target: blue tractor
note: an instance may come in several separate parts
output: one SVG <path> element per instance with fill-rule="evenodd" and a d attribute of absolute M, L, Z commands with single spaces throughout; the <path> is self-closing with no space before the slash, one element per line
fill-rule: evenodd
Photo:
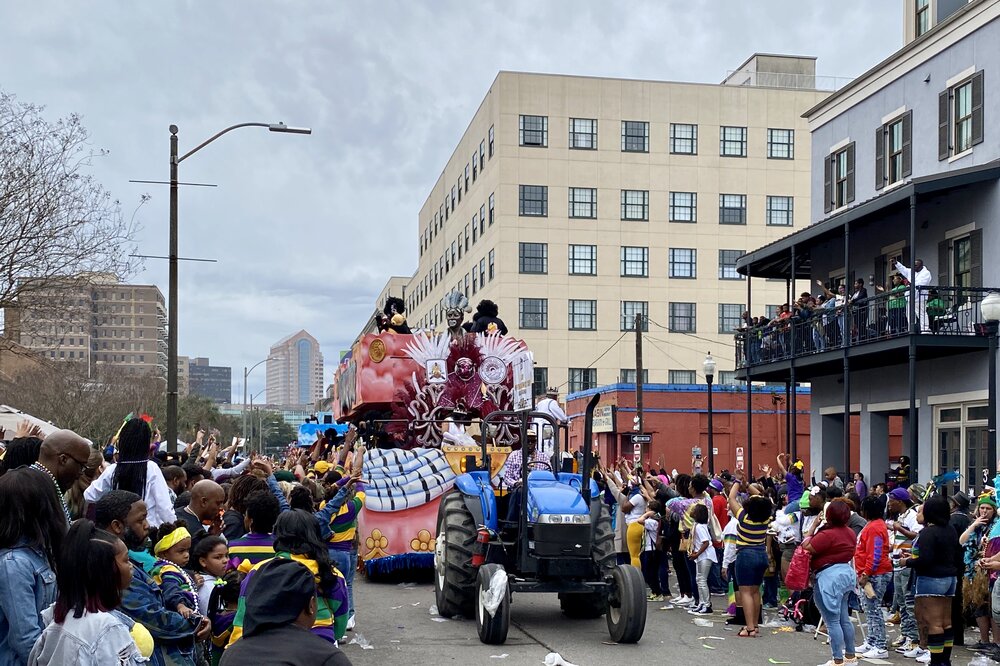
<path fill-rule="evenodd" d="M 600 396 L 594 395 L 587 407 L 582 467 L 578 473 L 553 467 L 553 463 L 540 464 L 528 455 L 522 455 L 521 480 L 511 492 L 494 492 L 484 438 L 481 466 L 458 477 L 454 488 L 442 498 L 439 508 L 435 549 L 435 597 L 441 617 L 475 616 L 480 640 L 488 644 L 504 644 L 509 629 L 511 597 L 514 592 L 557 593 L 563 613 L 568 617 L 595 618 L 605 615 L 612 641 L 620 643 L 638 643 L 644 631 L 647 601 L 644 579 L 635 567 L 617 564 L 612 523 L 608 506 L 603 502 L 591 474 L 592 415 Z M 549 415 L 538 412 L 495 412 L 484 419 L 484 434 L 491 423 L 519 421 L 521 442 L 527 443 L 530 424 L 538 418 L 552 423 L 555 454 L 552 461 L 560 461 L 559 428 Z M 517 502 L 519 508 L 510 512 L 510 502 Z"/>

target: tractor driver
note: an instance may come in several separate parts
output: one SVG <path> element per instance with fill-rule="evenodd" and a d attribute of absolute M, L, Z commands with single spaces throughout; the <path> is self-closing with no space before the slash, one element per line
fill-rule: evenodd
<path fill-rule="evenodd" d="M 502 481 L 510 490 L 507 520 L 516 524 L 519 518 L 522 488 L 522 462 L 526 451 L 528 456 L 529 464 L 533 470 L 546 469 L 551 471 L 551 460 L 545 456 L 543 452 L 537 450 L 537 432 L 529 431 L 527 435 L 526 445 L 520 449 L 511 452 L 506 461 Z"/>

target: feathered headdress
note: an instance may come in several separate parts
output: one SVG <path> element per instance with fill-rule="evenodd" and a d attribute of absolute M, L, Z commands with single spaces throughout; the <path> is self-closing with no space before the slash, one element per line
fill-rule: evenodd
<path fill-rule="evenodd" d="M 452 291 L 447 294 L 444 299 L 444 305 L 446 310 L 459 310 L 467 312 L 471 311 L 468 298 L 463 292 L 457 291 Z"/>

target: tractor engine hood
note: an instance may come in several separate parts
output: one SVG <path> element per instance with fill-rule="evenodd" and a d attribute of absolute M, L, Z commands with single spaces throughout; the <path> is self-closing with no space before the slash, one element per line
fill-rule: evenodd
<path fill-rule="evenodd" d="M 533 471 L 529 477 L 528 490 L 528 521 L 537 522 L 540 515 L 549 514 L 583 514 L 589 516 L 591 510 L 584 502 L 579 489 L 557 480 L 550 472 L 540 471 Z"/>

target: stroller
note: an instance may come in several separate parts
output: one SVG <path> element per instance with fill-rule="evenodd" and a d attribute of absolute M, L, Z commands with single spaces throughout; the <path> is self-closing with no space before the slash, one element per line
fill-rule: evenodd
<path fill-rule="evenodd" d="M 806 625 L 818 626 L 821 618 L 819 611 L 813 600 L 813 591 L 811 587 L 804 590 L 792 592 L 788 600 L 779 610 L 779 615 L 782 619 L 791 621 L 795 623 L 795 631 L 802 632 Z"/>

